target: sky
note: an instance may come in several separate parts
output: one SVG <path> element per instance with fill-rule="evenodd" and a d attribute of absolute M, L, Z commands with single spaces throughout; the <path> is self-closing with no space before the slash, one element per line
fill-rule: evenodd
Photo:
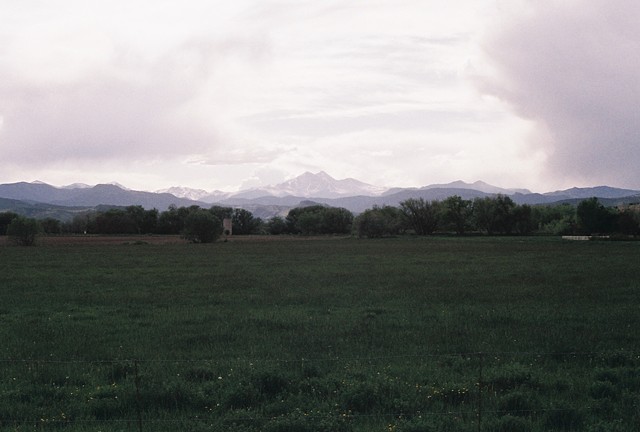
<path fill-rule="evenodd" d="M 231 191 L 279 183 L 308 171 L 324 171 L 336 178 L 355 178 L 378 186 L 399 187 L 481 180 L 502 187 L 522 187 L 538 192 L 601 185 L 640 189 L 640 11 L 640 3 L 632 0 L 265 0 L 1 0 L 0 5 L 0 183 L 39 180 L 56 186 L 116 182 L 133 189 L 152 191 L 176 186 Z"/>

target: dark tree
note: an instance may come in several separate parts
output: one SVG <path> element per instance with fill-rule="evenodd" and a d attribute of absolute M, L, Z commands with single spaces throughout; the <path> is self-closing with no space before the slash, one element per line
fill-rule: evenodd
<path fill-rule="evenodd" d="M 490 235 L 494 233 L 495 221 L 494 201 L 489 197 L 485 197 L 483 198 L 477 198 L 473 200 L 472 209 L 473 220 L 476 229 L 480 231 L 486 231 Z"/>
<path fill-rule="evenodd" d="M 292 233 L 299 233 L 304 235 L 319 234 L 343 234 L 350 233 L 353 221 L 353 214 L 349 211 L 343 208 L 328 207 L 319 205 L 295 208 L 290 210 L 286 220 L 288 231 Z"/>
<path fill-rule="evenodd" d="M 538 232 L 545 234 L 560 235 L 570 235 L 575 233 L 576 229 L 576 211 L 575 207 L 568 204 L 560 204 L 562 205 L 540 206 L 536 206 L 532 208 L 533 218 L 536 222 Z"/>
<path fill-rule="evenodd" d="M 233 235 L 244 235 L 255 234 L 259 228 L 261 221 L 258 219 L 253 217 L 253 214 L 245 209 L 238 208 L 233 211 L 232 219 L 233 229 Z"/>
<path fill-rule="evenodd" d="M 156 208 L 149 210 L 145 210 L 141 223 L 140 227 L 140 233 L 147 234 L 156 233 L 158 229 L 159 212 Z"/>
<path fill-rule="evenodd" d="M 119 209 L 112 209 L 105 212 L 96 214 L 95 227 L 92 231 L 93 233 L 104 234 L 135 234 L 139 232 L 138 227 L 135 220 L 128 211 Z"/>
<path fill-rule="evenodd" d="M 184 221 L 183 237 L 195 243 L 210 243 L 215 241 L 222 233 L 222 222 L 210 212 L 202 209 L 192 209 L 186 217 Z"/>
<path fill-rule="evenodd" d="M 619 212 L 617 219 L 617 228 L 620 233 L 627 235 L 640 235 L 640 209 L 634 211 L 633 209 L 629 208 L 625 208 Z"/>
<path fill-rule="evenodd" d="M 19 216 L 18 214 L 10 211 L 6 211 L 4 212 L 0 212 L 0 235 L 6 235 L 7 233 L 7 228 L 9 224 L 10 224 L 12 220 Z"/>
<path fill-rule="evenodd" d="M 448 224 L 460 235 L 464 233 L 469 224 L 471 201 L 467 200 L 463 200 L 460 196 L 455 195 L 450 197 L 449 197 L 443 201 L 442 206 L 443 221 Z"/>
<path fill-rule="evenodd" d="M 375 206 L 371 209 L 366 210 L 355 218 L 354 222 L 356 234 L 360 237 L 366 237 L 373 238 L 399 234 L 405 230 L 402 213 L 398 208 L 389 206 L 379 207 Z"/>
<path fill-rule="evenodd" d="M 422 198 L 417 199 L 411 198 L 404 201 L 400 202 L 400 209 L 408 225 L 419 235 L 431 235 L 438 227 L 440 215 L 440 203 L 437 201 L 426 201 Z"/>
<path fill-rule="evenodd" d="M 174 205 L 170 205 L 168 209 L 159 215 L 158 220 L 157 231 L 161 234 L 180 234 L 184 227 L 184 220 L 182 216 L 178 211 L 178 208 Z"/>
<path fill-rule="evenodd" d="M 348 210 L 344 208 L 328 207 L 321 212 L 322 221 L 321 222 L 321 232 L 324 234 L 350 234 L 353 222 L 353 214 Z"/>
<path fill-rule="evenodd" d="M 510 234 L 513 232 L 515 220 L 514 219 L 514 210 L 516 205 L 510 197 L 501 194 L 494 198 L 494 230 L 504 234 Z"/>
<path fill-rule="evenodd" d="M 378 238 L 388 234 L 388 231 L 384 215 L 377 207 L 372 209 L 368 209 L 356 217 L 355 222 L 356 234 L 360 237 Z"/>
<path fill-rule="evenodd" d="M 303 235 L 307 235 L 322 234 L 322 210 L 318 211 L 309 211 L 303 212 L 298 216 L 296 225 L 297 231 Z"/>
<path fill-rule="evenodd" d="M 231 219 L 234 213 L 232 207 L 213 206 L 208 210 L 221 221 L 225 219 Z"/>
<path fill-rule="evenodd" d="M 516 232 L 521 235 L 529 235 L 536 229 L 536 225 L 531 207 L 527 204 L 519 206 L 515 206 L 513 210 L 513 217 L 514 227 Z"/>
<path fill-rule="evenodd" d="M 321 231 L 320 224 L 321 219 L 319 215 L 325 207 L 320 205 L 311 205 L 313 206 L 302 207 L 298 207 L 291 209 L 286 217 L 286 222 L 288 227 L 288 231 L 295 234 L 301 234 L 318 233 Z M 307 215 L 302 218 L 303 219 L 302 223 L 299 222 L 302 215 Z"/>
<path fill-rule="evenodd" d="M 287 224 L 284 218 L 280 216 L 274 216 L 267 221 L 266 226 L 267 231 L 269 234 L 276 235 L 284 234 L 288 232 Z"/>
<path fill-rule="evenodd" d="M 515 204 L 509 196 L 499 195 L 494 198 L 488 197 L 475 199 L 472 206 L 473 218 L 476 228 L 481 231 L 485 231 L 490 235 L 497 233 L 509 234 L 513 231 L 514 225 L 514 218 L 513 211 Z"/>
<path fill-rule="evenodd" d="M 134 227 L 134 233 L 138 233 L 138 234 L 142 233 L 142 226 L 144 222 L 145 214 L 145 209 L 140 205 L 133 205 L 125 208 L 126 217 L 130 220 Z"/>
<path fill-rule="evenodd" d="M 59 234 L 62 232 L 61 223 L 59 220 L 50 217 L 42 220 L 40 222 L 42 229 L 45 234 Z"/>
<path fill-rule="evenodd" d="M 612 232 L 615 219 L 615 214 L 600 204 L 597 198 L 594 197 L 581 201 L 576 208 L 576 217 L 579 229 L 585 234 L 608 233 Z"/>
<path fill-rule="evenodd" d="M 41 231 L 41 228 L 37 220 L 31 218 L 27 218 L 22 216 L 18 216 L 11 221 L 7 228 L 7 235 L 15 244 L 23 246 L 30 246 L 35 245 L 36 240 Z"/>

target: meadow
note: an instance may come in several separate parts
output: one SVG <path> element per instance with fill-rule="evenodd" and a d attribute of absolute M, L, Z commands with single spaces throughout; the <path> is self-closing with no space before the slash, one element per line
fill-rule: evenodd
<path fill-rule="evenodd" d="M 288 432 L 565 431 L 636 431 L 640 420 L 640 242 L 571 242 L 552 237 L 406 237 L 370 240 L 331 237 L 298 241 L 285 238 L 269 240 L 254 238 L 205 244 L 135 240 L 104 243 L 46 243 L 36 247 L 0 246 L 0 422 L 1 431 L 201 431 Z"/>

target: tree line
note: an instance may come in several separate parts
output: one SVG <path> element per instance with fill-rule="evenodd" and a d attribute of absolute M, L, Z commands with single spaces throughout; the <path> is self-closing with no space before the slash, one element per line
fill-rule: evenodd
<path fill-rule="evenodd" d="M 376 207 L 366 210 L 355 219 L 355 232 L 361 237 L 378 237 L 412 232 L 418 235 L 430 235 L 438 232 L 462 235 L 469 233 L 492 235 L 606 235 L 616 233 L 631 236 L 640 236 L 640 208 L 637 204 L 623 207 L 605 207 L 595 197 L 581 201 L 577 206 L 568 204 L 531 206 L 526 204 L 518 205 L 510 197 L 503 195 L 492 197 L 477 198 L 473 200 L 465 200 L 458 196 L 452 196 L 442 201 L 437 200 L 409 199 L 401 202 L 399 207 Z"/>
<path fill-rule="evenodd" d="M 545 206 L 517 205 L 508 195 L 465 200 L 458 196 L 452 196 L 442 201 L 413 198 L 402 201 L 398 207 L 391 206 L 373 207 L 356 216 L 347 209 L 314 205 L 291 209 L 286 217 L 276 216 L 264 221 L 245 209 L 217 206 L 205 209 L 198 206 L 182 207 L 170 206 L 166 211 L 148 210 L 139 205 L 78 214 L 69 223 L 50 218 L 37 220 L 24 217 L 12 212 L 0 212 L 0 235 L 9 235 L 21 244 L 33 244 L 36 234 L 151 234 L 180 235 L 194 242 L 212 242 L 224 234 L 222 224 L 223 219 L 231 219 L 233 235 L 262 234 L 266 235 L 297 234 L 301 235 L 354 234 L 360 237 L 380 237 L 404 234 L 429 235 L 440 233 L 503 235 L 560 235 L 617 233 L 635 236 L 640 235 L 640 209 L 638 205 L 619 208 L 605 207 L 595 198 L 583 200 L 576 207 L 568 204 Z"/>

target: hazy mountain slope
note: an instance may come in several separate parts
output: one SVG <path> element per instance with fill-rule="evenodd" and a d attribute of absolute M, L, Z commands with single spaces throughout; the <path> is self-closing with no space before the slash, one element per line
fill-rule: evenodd
<path fill-rule="evenodd" d="M 532 193 L 526 189 L 507 189 L 491 185 L 482 181 L 477 181 L 473 183 L 466 183 L 462 181 L 455 181 L 447 184 L 433 184 L 420 189 L 463 189 L 474 190 L 490 194 L 497 194 L 512 195 L 516 193 L 527 194 Z"/>
<path fill-rule="evenodd" d="M 24 182 L 13 183 L 0 185 L 0 197 L 4 198 L 13 199 L 30 202 L 41 202 L 48 203 L 57 200 L 64 200 L 72 197 L 77 189 L 63 189 L 39 182 L 30 183 Z"/>
<path fill-rule="evenodd" d="M 147 209 L 156 208 L 159 210 L 166 210 L 170 205 L 183 206 L 200 205 L 207 206 L 204 203 L 176 197 L 167 193 L 157 193 L 125 190 L 118 186 L 107 184 L 102 184 L 92 187 L 94 188 L 76 190 L 76 194 L 69 198 L 62 200 L 55 200 L 50 203 L 55 204 L 69 206 L 85 205 L 96 206 L 101 204 L 122 206 L 139 205 Z"/>
<path fill-rule="evenodd" d="M 34 203 L 41 203 L 65 206 L 82 206 L 113 205 L 117 206 L 140 205 L 148 209 L 155 208 L 159 210 L 165 210 L 172 204 L 179 206 L 202 205 L 206 207 L 206 203 L 176 197 L 167 193 L 158 194 L 154 193 L 128 190 L 116 185 L 108 184 L 97 185 L 93 187 L 84 187 L 67 189 L 59 188 L 50 185 L 39 183 L 28 183 L 23 182 L 17 183 L 0 185 L 0 197 Z"/>
<path fill-rule="evenodd" d="M 597 187 L 577 188 L 576 187 L 564 190 L 546 193 L 544 194 L 545 196 L 554 197 L 561 199 L 570 199 L 579 198 L 584 199 L 593 197 L 606 198 L 620 198 L 628 196 L 632 196 L 640 193 L 640 191 L 634 190 L 617 188 L 606 186 L 595 186 Z"/>
<path fill-rule="evenodd" d="M 205 191 L 187 188 L 169 188 L 179 194 L 193 197 L 202 196 L 201 200 L 193 200 L 164 192 L 158 193 L 130 190 L 116 184 L 105 184 L 90 186 L 79 184 L 59 188 L 39 182 L 28 183 L 23 182 L 0 185 L 1 210 L 13 210 L 21 214 L 45 216 L 58 214 L 65 220 L 75 212 L 93 208 L 100 205 L 113 206 L 140 205 L 147 209 L 155 208 L 164 212 L 170 205 L 183 206 L 198 205 L 205 208 L 215 205 L 220 205 L 243 208 L 253 212 L 257 217 L 268 218 L 274 215 L 283 215 L 290 209 L 305 201 L 311 201 L 326 205 L 345 208 L 357 214 L 374 206 L 398 206 L 401 201 L 411 198 L 422 198 L 426 200 L 443 200 L 450 196 L 456 195 L 468 200 L 502 193 L 507 194 L 518 204 L 550 204 L 566 202 L 573 204 L 596 195 L 605 206 L 640 201 L 640 191 L 602 186 L 590 188 L 574 188 L 542 194 L 531 193 L 525 189 L 509 189 L 493 186 L 483 182 L 466 183 L 458 181 L 442 185 L 431 185 L 420 188 L 393 188 L 381 193 L 383 189 L 352 179 L 337 180 L 322 171 L 315 174 L 307 172 L 296 178 L 268 188 L 247 190 L 234 194 L 218 191 L 210 193 Z"/>
<path fill-rule="evenodd" d="M 58 206 L 45 203 L 31 203 L 23 201 L 8 199 L 4 198 L 0 198 L 0 212 L 11 211 L 23 216 L 39 219 L 51 218 L 59 220 L 64 222 L 72 220 L 74 216 L 89 211 L 93 210 L 93 208 L 84 206 L 78 207 L 74 207 Z"/>

